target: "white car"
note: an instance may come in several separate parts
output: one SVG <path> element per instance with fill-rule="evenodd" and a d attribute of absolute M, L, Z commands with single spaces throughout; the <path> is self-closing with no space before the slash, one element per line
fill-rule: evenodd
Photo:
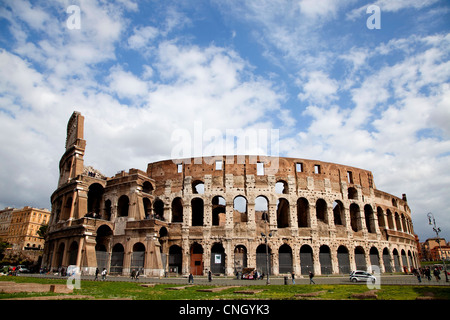
<path fill-rule="evenodd" d="M 350 281 L 355 282 L 362 281 L 366 282 L 370 281 L 373 283 L 377 282 L 376 281 L 376 277 L 369 273 L 365 271 L 359 270 L 355 270 L 357 271 L 352 271 L 350 274 Z"/>

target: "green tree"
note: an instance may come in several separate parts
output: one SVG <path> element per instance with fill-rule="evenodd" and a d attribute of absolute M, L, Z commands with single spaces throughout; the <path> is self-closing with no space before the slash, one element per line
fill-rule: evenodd
<path fill-rule="evenodd" d="M 45 238 L 46 234 L 47 235 L 48 226 L 46 223 L 45 225 L 41 225 L 41 226 L 37 232 L 37 233 L 40 237 Z"/>

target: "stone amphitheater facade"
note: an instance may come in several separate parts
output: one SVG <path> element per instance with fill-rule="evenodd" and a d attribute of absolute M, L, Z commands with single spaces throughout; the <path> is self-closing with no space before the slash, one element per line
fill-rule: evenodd
<path fill-rule="evenodd" d="M 96 268 L 106 268 L 110 274 L 128 275 L 133 269 L 150 276 L 161 276 L 165 274 L 185 274 L 203 275 L 210 270 L 215 274 L 231 275 L 254 268 L 262 272 L 276 275 L 293 273 L 300 275 L 311 271 L 317 274 L 346 274 L 355 269 L 374 270 L 378 267 L 381 272 L 404 271 L 418 266 L 418 256 L 410 209 L 405 195 L 400 198 L 377 189 L 371 171 L 338 164 L 308 159 L 258 156 L 220 156 L 161 161 L 148 164 L 146 171 L 131 169 L 106 177 L 92 167 L 85 167 L 83 159 L 86 143 L 83 136 L 84 117 L 75 111 L 68 122 L 66 150 L 60 161 L 60 175 L 58 187 L 52 195 L 52 214 L 45 247 L 44 266 L 53 269 L 77 264 L 85 273 L 94 273 Z"/>

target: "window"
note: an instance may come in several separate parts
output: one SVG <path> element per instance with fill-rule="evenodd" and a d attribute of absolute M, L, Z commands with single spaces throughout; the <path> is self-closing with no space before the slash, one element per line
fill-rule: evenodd
<path fill-rule="evenodd" d="M 177 173 L 181 173 L 182 171 L 182 164 L 177 164 Z"/>
<path fill-rule="evenodd" d="M 216 160 L 215 163 L 215 170 L 222 170 L 222 164 L 223 164 L 222 160 Z"/>
<path fill-rule="evenodd" d="M 351 171 L 347 171 L 347 173 L 348 183 L 353 184 L 353 176 Z"/>
<path fill-rule="evenodd" d="M 320 174 L 321 172 L 321 170 L 320 165 L 314 165 L 314 173 L 316 174 Z"/>
<path fill-rule="evenodd" d="M 296 163 L 296 172 L 303 172 L 303 164 L 301 163 Z"/>
<path fill-rule="evenodd" d="M 257 165 L 257 175 L 259 176 L 264 175 L 264 163 L 260 162 L 258 162 Z"/>

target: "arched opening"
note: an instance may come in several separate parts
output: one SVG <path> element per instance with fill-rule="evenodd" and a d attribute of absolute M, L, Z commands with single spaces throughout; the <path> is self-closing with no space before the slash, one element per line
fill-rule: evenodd
<path fill-rule="evenodd" d="M 410 250 L 408 250 L 408 262 L 411 270 L 413 267 L 414 267 L 412 255 Z"/>
<path fill-rule="evenodd" d="M 115 244 L 112 250 L 111 261 L 110 270 L 109 274 L 122 274 L 123 267 L 124 249 L 123 245 L 119 243 L 118 243 L 116 244 Z"/>
<path fill-rule="evenodd" d="M 65 202 L 65 204 L 62 211 L 61 216 L 61 220 L 67 220 L 70 216 L 72 207 L 73 199 L 72 197 L 68 197 Z"/>
<path fill-rule="evenodd" d="M 319 256 L 319 260 L 321 268 L 321 274 L 332 274 L 332 269 L 331 254 L 330 249 L 327 245 L 323 245 L 320 247 Z"/>
<path fill-rule="evenodd" d="M 100 209 L 104 192 L 104 190 L 103 186 L 98 183 L 94 183 L 89 186 L 88 195 L 88 215 L 94 217 L 99 218 L 100 216 Z"/>
<path fill-rule="evenodd" d="M 149 194 L 151 194 L 154 189 L 152 183 L 148 182 L 150 181 L 146 181 L 143 183 L 142 190 L 143 192 Z"/>
<path fill-rule="evenodd" d="M 129 206 L 129 200 L 128 196 L 124 195 L 123 195 L 119 198 L 118 203 L 118 209 L 117 207 L 119 217 L 124 217 L 128 216 Z"/>
<path fill-rule="evenodd" d="M 280 228 L 285 228 L 289 227 L 289 217 L 290 211 L 289 204 L 288 200 L 287 200 L 283 198 L 279 198 L 277 202 L 277 227 Z"/>
<path fill-rule="evenodd" d="M 71 265 L 75 265 L 77 264 L 78 248 L 78 243 L 75 241 L 73 241 L 69 248 L 69 259 L 68 264 Z"/>
<path fill-rule="evenodd" d="M 364 250 L 361 246 L 357 246 L 354 251 L 355 255 L 355 259 L 356 269 L 359 270 L 365 270 L 367 269 L 366 265 L 365 254 Z"/>
<path fill-rule="evenodd" d="M 144 216 L 145 219 L 150 219 L 151 215 L 151 211 L 152 205 L 151 207 L 151 202 L 147 197 L 143 198 Z"/>
<path fill-rule="evenodd" d="M 192 226 L 203 226 L 204 224 L 204 204 L 203 199 L 199 198 L 195 198 L 191 200 L 192 218 Z"/>
<path fill-rule="evenodd" d="M 293 263 L 292 254 L 292 250 L 290 246 L 286 244 L 283 244 L 279 249 L 279 273 L 292 273 Z"/>
<path fill-rule="evenodd" d="M 211 251 L 211 272 L 214 274 L 224 274 L 225 272 L 225 251 L 221 243 L 216 243 L 212 246 Z"/>
<path fill-rule="evenodd" d="M 312 248 L 308 245 L 303 245 L 300 249 L 300 258 L 301 274 L 309 274 L 309 272 L 314 272 L 313 253 L 313 252 Z"/>
<path fill-rule="evenodd" d="M 156 199 L 154 202 L 153 206 L 154 218 L 160 220 L 165 221 L 164 212 L 164 202 L 160 199 Z"/>
<path fill-rule="evenodd" d="M 272 266 L 272 261 L 271 248 L 267 245 L 268 255 L 270 257 L 267 257 L 266 249 L 266 245 L 265 244 L 261 244 L 257 247 L 256 252 L 256 268 L 257 270 L 262 272 L 266 275 L 271 274 Z M 267 266 L 267 262 L 269 262 L 269 270 L 268 272 Z"/>
<path fill-rule="evenodd" d="M 109 253 L 107 249 L 111 240 L 113 233 L 111 229 L 108 225 L 102 225 L 97 229 L 96 242 L 95 250 L 96 252 L 97 266 L 100 271 L 108 267 L 109 257 Z"/>
<path fill-rule="evenodd" d="M 172 245 L 169 249 L 169 272 L 172 273 L 178 273 L 178 274 L 182 273 L 182 249 L 180 246 L 176 245 Z"/>
<path fill-rule="evenodd" d="M 195 194 L 204 194 L 204 182 L 200 180 L 195 180 L 197 181 L 192 182 L 192 193 Z"/>
<path fill-rule="evenodd" d="M 190 269 L 192 274 L 195 275 L 202 275 L 203 273 L 203 248 L 199 243 L 195 242 L 191 245 L 190 252 Z"/>
<path fill-rule="evenodd" d="M 247 207 L 247 200 L 245 197 L 241 196 L 236 196 L 233 202 L 233 222 L 237 223 L 238 222 L 247 222 L 248 220 Z"/>
<path fill-rule="evenodd" d="M 215 196 L 212 200 L 212 225 L 215 226 L 225 226 L 226 220 L 226 202 L 224 198 L 220 196 Z"/>
<path fill-rule="evenodd" d="M 182 200 L 179 196 L 172 201 L 172 222 L 183 222 L 183 205 Z"/>
<path fill-rule="evenodd" d="M 316 215 L 317 221 L 320 221 L 327 224 L 328 223 L 327 218 L 327 205 L 325 200 L 323 199 L 318 199 L 316 203 Z"/>
<path fill-rule="evenodd" d="M 379 258 L 379 253 L 377 248 L 375 247 L 371 247 L 369 254 L 370 262 L 372 266 L 376 266 L 380 267 Z"/>
<path fill-rule="evenodd" d="M 392 266 L 391 263 L 391 259 L 390 254 L 388 248 L 384 248 L 383 251 L 383 262 L 385 270 L 385 272 L 393 272 Z"/>
<path fill-rule="evenodd" d="M 354 203 L 353 202 L 350 206 L 350 213 L 351 227 L 354 232 L 357 232 L 361 230 L 360 213 L 360 209 L 358 205 Z"/>
<path fill-rule="evenodd" d="M 61 243 L 58 248 L 57 252 L 56 253 L 56 263 L 57 268 L 61 267 L 62 265 L 64 254 L 65 248 L 65 244 L 63 243 Z"/>
<path fill-rule="evenodd" d="M 258 196 L 255 200 L 255 214 L 257 223 L 260 224 L 261 221 L 268 221 L 268 201 L 266 197 L 262 196 Z"/>
<path fill-rule="evenodd" d="M 374 233 L 376 232 L 375 227 L 373 210 L 371 205 L 367 204 L 364 207 L 364 211 L 366 227 L 369 233 Z"/>
<path fill-rule="evenodd" d="M 235 247 L 234 252 L 234 272 L 242 272 L 244 268 L 247 268 L 247 251 L 246 247 L 242 245 L 239 245 Z"/>
<path fill-rule="evenodd" d="M 404 214 L 401 214 L 401 216 L 402 228 L 403 232 L 408 232 L 408 230 L 406 220 Z"/>
<path fill-rule="evenodd" d="M 342 202 L 338 200 L 337 200 L 333 202 L 333 211 L 334 221 L 335 225 L 344 225 L 345 218 L 345 214 L 344 207 Z"/>
<path fill-rule="evenodd" d="M 112 205 L 110 200 L 106 200 L 104 206 L 104 212 L 105 212 L 103 217 L 104 219 L 109 221 L 111 218 L 112 209 Z"/>
<path fill-rule="evenodd" d="M 297 213 L 298 227 L 310 227 L 310 222 L 309 224 L 310 219 L 309 206 L 308 200 L 305 198 L 299 198 L 297 201 Z"/>
<path fill-rule="evenodd" d="M 393 252 L 394 262 L 394 266 L 395 272 L 400 272 L 402 271 L 401 268 L 399 256 L 397 249 L 394 249 Z"/>
<path fill-rule="evenodd" d="M 407 271 L 408 266 L 406 254 L 405 250 L 402 249 L 401 251 L 402 263 L 404 269 L 405 271 L 405 267 Z"/>
<path fill-rule="evenodd" d="M 275 193 L 280 194 L 289 194 L 288 186 L 287 182 L 283 180 L 279 180 L 275 185 Z"/>
<path fill-rule="evenodd" d="M 348 187 L 348 199 L 351 200 L 356 200 L 358 199 L 358 195 L 357 191 L 354 187 L 350 187 L 349 189 Z"/>
<path fill-rule="evenodd" d="M 377 215 L 378 225 L 380 229 L 384 229 L 385 228 L 385 224 L 384 213 L 381 207 L 377 207 Z"/>
<path fill-rule="evenodd" d="M 144 268 L 145 258 L 145 245 L 139 242 L 133 245 L 133 250 L 131 260 L 130 271 L 134 270 L 136 271 L 140 270 L 142 274 L 142 269 Z"/>
<path fill-rule="evenodd" d="M 159 236 L 160 240 L 162 238 L 168 237 L 168 231 L 166 227 L 161 227 L 159 231 Z"/>
<path fill-rule="evenodd" d="M 347 248 L 347 247 L 340 245 L 337 251 L 338 262 L 339 266 L 339 273 L 344 274 L 349 274 L 351 271 L 349 257 L 349 252 Z"/>
<path fill-rule="evenodd" d="M 402 227 L 399 215 L 396 211 L 395 213 L 395 220 L 396 230 L 398 231 L 402 231 Z"/>
<path fill-rule="evenodd" d="M 394 221 L 392 213 L 388 208 L 387 210 L 387 214 L 388 226 L 390 230 L 394 230 Z"/>

